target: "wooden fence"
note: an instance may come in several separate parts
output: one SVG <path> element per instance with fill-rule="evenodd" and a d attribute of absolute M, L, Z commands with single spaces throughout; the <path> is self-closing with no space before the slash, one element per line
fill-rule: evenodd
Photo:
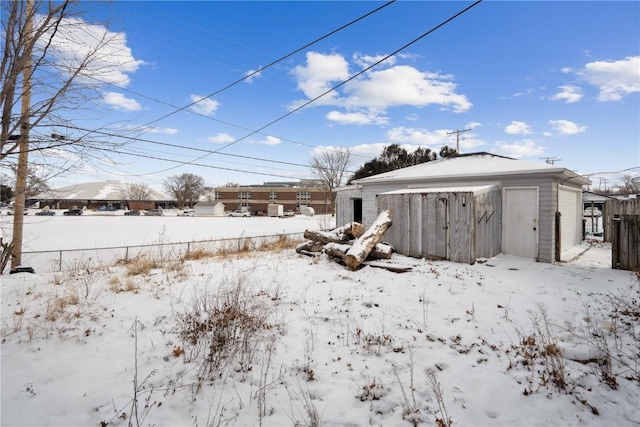
<path fill-rule="evenodd" d="M 604 240 L 611 243 L 612 249 L 612 268 L 617 269 L 640 271 L 640 200 L 609 200 L 605 202 L 603 215 L 604 223 Z"/>

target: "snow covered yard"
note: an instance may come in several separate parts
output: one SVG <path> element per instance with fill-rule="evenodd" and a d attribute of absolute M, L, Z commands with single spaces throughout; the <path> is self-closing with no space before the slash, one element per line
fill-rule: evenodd
<path fill-rule="evenodd" d="M 394 257 L 414 270 L 399 274 L 367 266 L 355 272 L 326 259 L 300 256 L 291 248 L 199 257 L 157 266 L 140 260 L 124 265 L 43 275 L 21 273 L 2 277 L 2 426 L 115 426 L 138 425 L 175 426 L 236 426 L 485 425 L 569 425 L 618 426 L 639 424 L 639 350 L 640 284 L 635 273 L 610 269 L 610 249 L 605 245 L 584 245 L 570 262 L 552 265 L 502 255 L 471 265 Z"/>

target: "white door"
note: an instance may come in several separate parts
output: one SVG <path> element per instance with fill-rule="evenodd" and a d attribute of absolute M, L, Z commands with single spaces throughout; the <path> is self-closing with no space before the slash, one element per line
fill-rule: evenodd
<path fill-rule="evenodd" d="M 538 187 L 527 187 L 525 188 L 505 188 L 503 195 L 503 253 L 518 256 L 537 259 L 538 214 Z"/>
<path fill-rule="evenodd" d="M 579 210 L 581 213 L 581 191 L 573 189 L 567 187 L 559 186 L 558 191 L 558 209 L 561 214 L 560 227 L 560 250 L 563 252 L 573 247 L 580 242 L 580 231 Z"/>

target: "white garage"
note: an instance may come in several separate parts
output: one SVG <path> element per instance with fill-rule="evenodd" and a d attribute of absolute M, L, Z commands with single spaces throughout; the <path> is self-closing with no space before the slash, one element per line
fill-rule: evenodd
<path fill-rule="evenodd" d="M 588 179 L 566 168 L 549 164 L 510 158 L 489 153 L 471 153 L 428 162 L 353 181 L 351 187 L 336 190 L 337 218 L 338 226 L 354 221 L 356 214 L 361 215 L 363 224 L 369 227 L 379 215 L 378 196 L 389 192 L 407 189 L 419 189 L 426 194 L 429 188 L 487 186 L 497 187 L 500 191 L 501 209 L 493 209 L 494 214 L 490 221 L 499 220 L 499 232 L 493 232 L 493 236 L 499 239 L 499 253 L 530 258 L 542 262 L 560 261 L 563 253 L 581 242 L 582 216 L 582 187 L 591 183 Z M 488 218 L 487 209 L 479 204 L 473 221 L 484 221 Z M 411 241 L 412 230 L 406 230 L 406 241 Z"/>

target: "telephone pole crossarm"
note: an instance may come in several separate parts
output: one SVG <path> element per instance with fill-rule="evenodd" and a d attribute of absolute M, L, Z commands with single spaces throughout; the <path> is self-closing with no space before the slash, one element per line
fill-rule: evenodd
<path fill-rule="evenodd" d="M 469 128 L 470 129 L 455 130 L 451 132 L 447 132 L 447 135 L 456 134 L 456 151 L 459 155 L 460 154 L 459 143 L 461 134 L 473 130 Z"/>

